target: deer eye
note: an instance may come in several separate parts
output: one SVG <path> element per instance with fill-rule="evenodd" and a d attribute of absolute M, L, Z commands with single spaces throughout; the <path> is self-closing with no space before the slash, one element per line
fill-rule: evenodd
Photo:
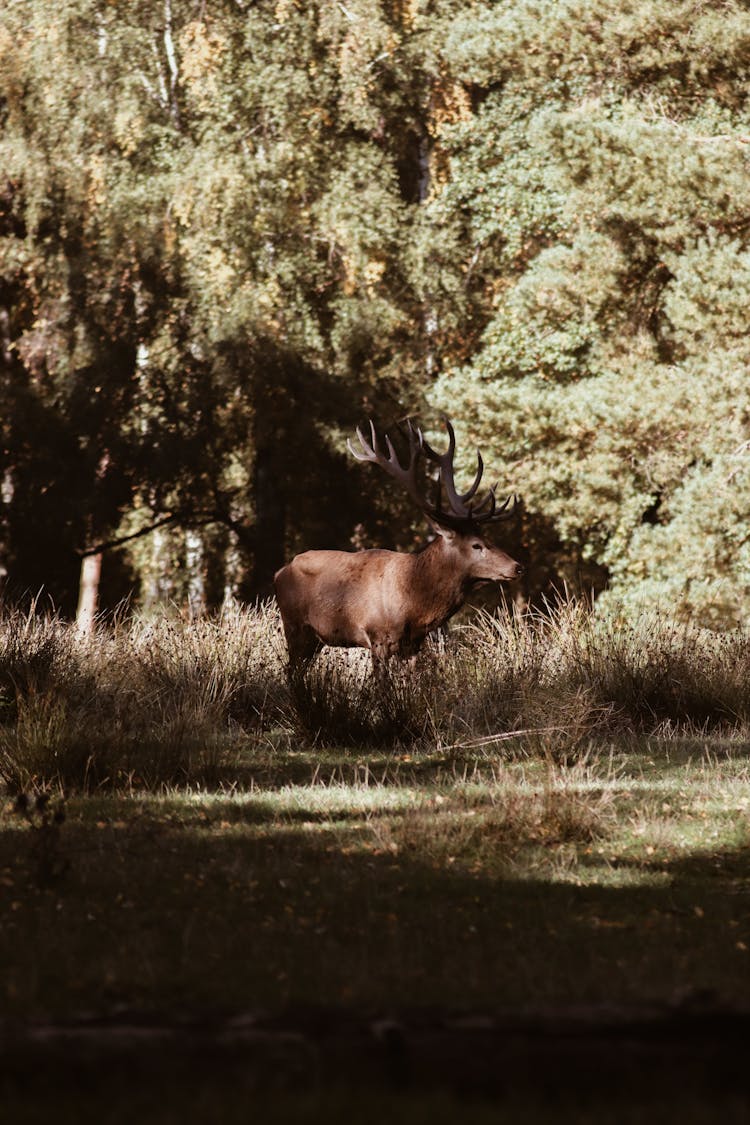
<path fill-rule="evenodd" d="M 476 550 L 482 550 L 483 545 L 477 542 L 472 544 L 473 549 Z"/>

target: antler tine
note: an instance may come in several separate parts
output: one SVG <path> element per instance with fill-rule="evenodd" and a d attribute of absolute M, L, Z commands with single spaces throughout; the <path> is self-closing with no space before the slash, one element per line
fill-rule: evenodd
<path fill-rule="evenodd" d="M 419 458 L 422 454 L 425 442 L 421 429 L 413 425 L 410 419 L 407 419 L 406 427 L 408 436 L 410 455 L 410 463 L 416 463 Z"/>
<path fill-rule="evenodd" d="M 357 426 L 356 433 L 362 448 L 361 453 L 354 449 L 350 440 L 347 443 L 350 452 L 358 461 L 369 461 L 379 466 L 402 485 L 420 508 L 430 514 L 421 493 L 417 481 L 416 473 L 418 462 L 422 452 L 423 438 L 420 429 L 415 430 L 412 424 L 408 421 L 409 461 L 408 466 L 402 466 L 389 435 L 383 435 L 387 453 L 380 450 L 374 423 L 370 420 L 371 439 L 369 444 Z"/>
<path fill-rule="evenodd" d="M 368 444 L 360 428 L 356 427 L 356 435 L 360 443 L 362 452 L 357 451 L 352 444 L 351 439 L 347 438 L 347 447 L 350 453 L 359 461 L 370 461 L 374 459 L 375 455 L 375 449 Z"/>
<path fill-rule="evenodd" d="M 370 445 L 373 452 L 376 456 L 379 454 L 377 439 L 377 435 L 373 421 L 370 418 L 369 422 L 371 434 L 371 441 Z"/>
<path fill-rule="evenodd" d="M 479 503 L 472 508 L 472 518 L 476 521 L 488 520 L 492 517 L 496 509 L 496 496 L 495 492 L 497 484 L 488 489 L 487 493 Z"/>
<path fill-rule="evenodd" d="M 510 494 L 497 511 L 493 518 L 497 521 L 512 518 L 515 514 L 520 500 L 516 494 Z"/>
<path fill-rule="evenodd" d="M 388 451 L 388 455 L 387 459 L 389 463 L 401 467 L 393 444 L 387 432 L 384 436 L 385 443 Z"/>
<path fill-rule="evenodd" d="M 481 452 L 477 449 L 477 458 L 478 466 L 476 475 L 474 481 L 468 490 L 460 495 L 460 499 L 465 502 L 471 499 L 475 494 L 481 481 L 484 469 L 484 465 Z"/>
<path fill-rule="evenodd" d="M 478 524 L 503 521 L 511 518 L 515 515 L 518 502 L 518 497 L 514 494 L 509 495 L 503 503 L 498 506 L 496 496 L 497 484 L 488 491 L 488 496 L 482 504 L 479 509 L 475 509 L 473 516 L 474 521 Z M 480 509 L 487 504 L 487 499 L 491 499 L 490 510 L 482 514 Z"/>
<path fill-rule="evenodd" d="M 456 492 L 453 473 L 453 458 L 455 451 L 455 433 L 449 420 L 443 415 L 443 420 L 447 428 L 449 439 L 449 445 L 447 451 L 442 454 L 437 453 L 424 438 L 423 443 L 423 448 L 428 459 L 438 466 L 439 474 L 436 509 L 441 512 L 440 483 L 445 488 L 447 499 L 454 515 L 465 519 L 469 514 L 468 510 L 461 502 Z"/>
<path fill-rule="evenodd" d="M 443 420 L 447 430 L 449 439 L 449 446 L 445 453 L 439 454 L 423 439 L 423 447 L 426 454 L 431 461 L 439 466 L 439 481 L 445 489 L 447 499 L 453 516 L 461 520 L 468 520 L 473 518 L 472 509 L 467 503 L 475 494 L 480 484 L 483 472 L 483 461 L 478 450 L 478 469 L 474 481 L 468 490 L 463 494 L 458 492 L 455 484 L 453 463 L 456 445 L 455 433 L 451 421 L 444 415 Z"/>

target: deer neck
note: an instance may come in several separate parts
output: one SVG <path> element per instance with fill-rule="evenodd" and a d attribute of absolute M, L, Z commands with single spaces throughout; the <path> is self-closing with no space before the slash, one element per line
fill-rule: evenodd
<path fill-rule="evenodd" d="M 439 536 L 422 551 L 412 556 L 414 589 L 418 596 L 419 615 L 425 624 L 436 625 L 442 624 L 449 617 L 464 603 L 467 591 L 467 579 L 461 568 L 455 565 L 456 559 L 450 557 L 450 553 L 443 539 Z"/>

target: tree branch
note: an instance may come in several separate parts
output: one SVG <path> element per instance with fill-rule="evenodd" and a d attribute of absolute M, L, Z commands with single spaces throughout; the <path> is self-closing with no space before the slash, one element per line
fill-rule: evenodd
<path fill-rule="evenodd" d="M 124 544 L 149 534 L 161 527 L 177 522 L 183 517 L 183 513 L 173 513 L 156 521 L 152 524 L 133 533 L 108 540 L 78 552 L 79 557 L 83 558 L 116 548 Z"/>
<path fill-rule="evenodd" d="M 222 523 L 231 530 L 245 547 L 252 549 L 254 544 L 253 529 L 230 516 L 228 512 L 216 509 L 209 512 L 190 513 L 183 511 L 174 512 L 155 521 L 151 524 L 135 532 L 107 540 L 77 552 L 81 559 L 117 548 L 171 524 L 181 524 L 185 527 L 205 526 L 212 523 Z"/>

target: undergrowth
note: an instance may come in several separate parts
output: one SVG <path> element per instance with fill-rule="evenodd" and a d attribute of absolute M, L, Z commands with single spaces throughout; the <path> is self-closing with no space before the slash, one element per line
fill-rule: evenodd
<path fill-rule="evenodd" d="M 557 766 L 574 763 L 610 734 L 717 729 L 745 734 L 750 723 L 750 637 L 744 632 L 719 635 L 650 610 L 634 621 L 611 612 L 593 614 L 584 603 L 571 600 L 552 606 L 543 614 L 484 616 L 428 644 L 415 665 L 392 663 L 381 676 L 372 675 L 366 653 L 325 650 L 307 670 L 289 670 L 275 606 L 227 610 L 217 617 L 185 621 L 171 614 L 147 622 L 136 618 L 101 625 L 87 638 L 62 620 L 7 610 L 0 618 L 0 776 L 12 794 L 43 790 L 152 789 L 181 783 L 202 788 L 236 784 L 238 769 L 262 745 L 268 752 L 283 744 L 289 752 L 306 747 L 440 748 L 448 758 L 486 747 L 499 757 L 540 757 Z"/>

